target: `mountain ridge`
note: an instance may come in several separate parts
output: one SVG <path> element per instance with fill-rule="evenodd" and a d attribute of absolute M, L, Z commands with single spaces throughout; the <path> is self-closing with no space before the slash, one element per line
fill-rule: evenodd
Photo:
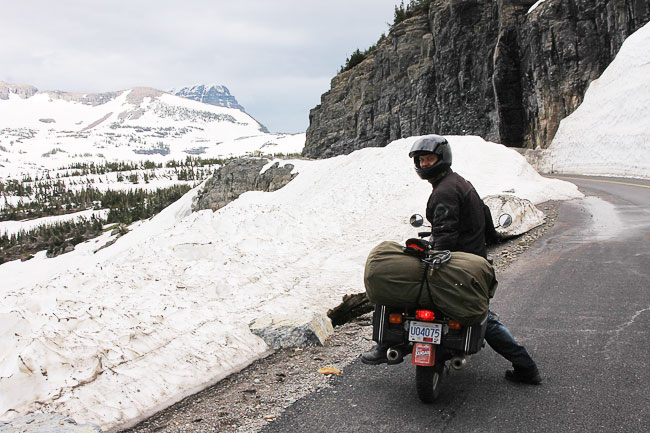
<path fill-rule="evenodd" d="M 259 152 L 269 154 L 299 152 L 302 146 L 300 134 L 270 134 L 262 124 L 240 109 L 213 105 L 148 87 L 138 87 L 118 91 L 98 93 L 79 93 L 56 91 L 40 91 L 33 85 L 0 82 L 0 166 L 0 178 L 21 177 L 20 173 L 36 166 L 51 170 L 68 166 L 80 161 L 141 161 L 146 158 L 160 159 L 159 163 L 173 160 L 184 160 L 188 157 L 226 158 Z"/>

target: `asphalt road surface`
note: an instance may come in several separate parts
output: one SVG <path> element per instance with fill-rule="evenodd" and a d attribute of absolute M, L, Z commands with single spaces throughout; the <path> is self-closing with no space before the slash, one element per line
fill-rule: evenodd
<path fill-rule="evenodd" d="M 650 245 L 650 182 L 643 180 L 557 176 L 579 186 L 586 198 L 562 203 L 556 225 L 514 264 L 498 276 L 500 283 L 491 307 L 520 342 L 525 345 L 540 367 L 544 382 L 539 386 L 513 384 L 503 378 L 510 364 L 488 347 L 470 358 L 468 369 L 444 375 L 441 395 L 434 404 L 424 405 L 417 398 L 414 381 L 415 369 L 408 358 L 398 366 L 367 366 L 356 360 L 333 380 L 334 386 L 298 401 L 262 431 L 270 432 L 650 432 Z"/>

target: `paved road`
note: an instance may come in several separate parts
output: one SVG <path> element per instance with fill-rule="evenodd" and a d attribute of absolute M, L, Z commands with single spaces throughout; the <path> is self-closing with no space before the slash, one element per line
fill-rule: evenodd
<path fill-rule="evenodd" d="M 488 348 L 472 357 L 468 369 L 446 375 L 440 399 L 432 405 L 420 404 L 414 389 L 414 368 L 407 362 L 397 366 L 368 367 L 357 361 L 346 368 L 333 387 L 299 401 L 263 431 L 273 432 L 650 432 L 650 370 L 649 366 L 650 320 L 650 182 L 626 179 L 563 177 L 577 185 L 587 195 L 584 199 L 561 203 L 556 225 L 514 264 L 499 276 L 500 285 L 492 306 L 516 337 L 528 348 L 543 372 L 544 382 L 540 387 L 512 384 L 502 377 L 509 364 Z"/>

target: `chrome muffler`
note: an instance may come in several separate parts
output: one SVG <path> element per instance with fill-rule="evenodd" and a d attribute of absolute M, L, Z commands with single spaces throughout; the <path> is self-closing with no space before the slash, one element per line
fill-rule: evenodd
<path fill-rule="evenodd" d="M 450 361 L 451 367 L 456 370 L 462 370 L 466 368 L 467 366 L 467 359 L 463 356 L 454 356 Z"/>
<path fill-rule="evenodd" d="M 401 351 L 395 348 L 392 347 L 387 350 L 387 355 L 388 363 L 391 364 L 397 364 L 402 362 L 403 360 L 403 355 Z"/>

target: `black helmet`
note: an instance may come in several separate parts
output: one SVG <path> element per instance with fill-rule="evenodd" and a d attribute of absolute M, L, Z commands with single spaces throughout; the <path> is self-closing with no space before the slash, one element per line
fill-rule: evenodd
<path fill-rule="evenodd" d="M 439 175 L 451 167 L 452 161 L 452 155 L 451 148 L 448 142 L 444 137 L 437 135 L 428 135 L 422 137 L 415 141 L 409 153 L 409 157 L 413 157 L 416 171 L 421 178 L 429 180 Z M 420 163 L 419 156 L 426 154 L 436 154 L 439 160 L 432 166 L 425 168 L 420 168 Z"/>

